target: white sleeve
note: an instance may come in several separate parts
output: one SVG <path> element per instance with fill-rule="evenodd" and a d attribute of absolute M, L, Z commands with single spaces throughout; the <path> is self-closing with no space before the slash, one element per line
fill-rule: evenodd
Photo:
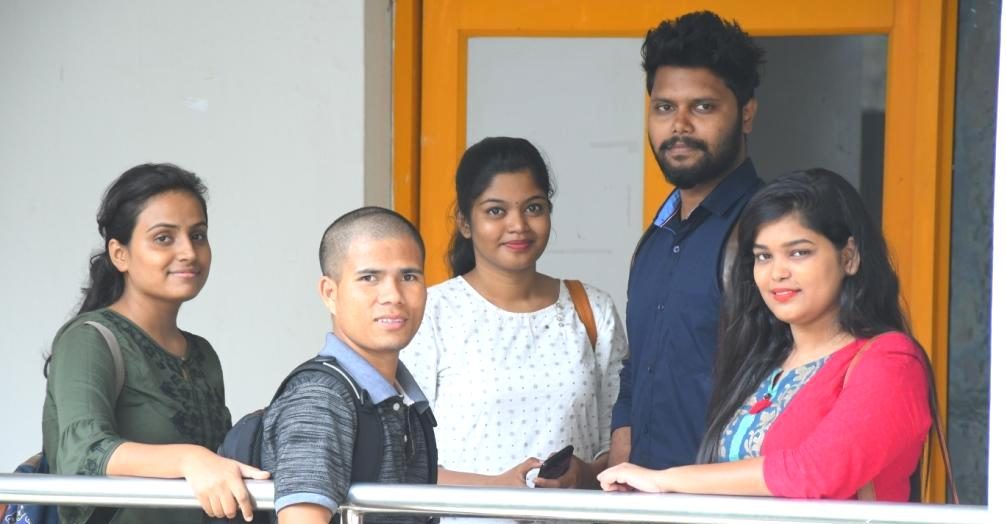
<path fill-rule="evenodd" d="M 440 370 L 440 359 L 442 348 L 436 315 L 439 308 L 428 306 L 418 331 L 410 343 L 400 353 L 399 357 L 409 370 L 433 408 L 436 408 L 438 392 L 438 378 Z"/>
<path fill-rule="evenodd" d="M 608 451 L 610 447 L 612 409 L 619 393 L 619 374 L 623 359 L 628 355 L 628 345 L 622 322 L 615 307 L 614 302 L 608 294 L 595 288 L 588 288 L 592 308 L 596 320 L 597 334 L 597 342 L 595 350 L 595 360 L 597 369 L 598 383 L 597 397 L 599 413 L 598 443 L 600 452 Z"/>

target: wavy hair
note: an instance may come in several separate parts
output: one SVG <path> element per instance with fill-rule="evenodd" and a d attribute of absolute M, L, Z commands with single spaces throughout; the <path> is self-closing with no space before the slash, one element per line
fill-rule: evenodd
<path fill-rule="evenodd" d="M 642 63 L 646 76 L 647 91 L 652 92 L 657 69 L 663 66 L 694 68 L 707 68 L 722 80 L 738 99 L 738 107 L 744 106 L 752 97 L 760 82 L 759 67 L 764 61 L 764 51 L 754 41 L 735 21 L 727 21 L 711 11 L 700 11 L 687 14 L 673 20 L 665 20 L 656 27 L 648 31 L 641 50 Z"/>
<path fill-rule="evenodd" d="M 793 342 L 789 326 L 776 318 L 762 299 L 753 277 L 753 245 L 761 227 L 793 215 L 806 227 L 826 237 L 840 251 L 852 237 L 859 252 L 860 262 L 858 272 L 843 279 L 840 291 L 839 321 L 841 328 L 859 338 L 869 338 L 887 331 L 896 330 L 912 336 L 899 297 L 899 282 L 889 257 L 887 245 L 878 226 L 871 219 L 861 198 L 853 186 L 838 174 L 822 169 L 812 169 L 783 176 L 770 183 L 753 196 L 737 222 L 738 249 L 725 294 L 719 330 L 719 347 L 713 374 L 714 384 L 709 407 L 706 432 L 700 446 L 698 461 L 702 463 L 717 462 L 721 434 L 735 413 L 756 390 L 760 382 L 788 356 Z"/>

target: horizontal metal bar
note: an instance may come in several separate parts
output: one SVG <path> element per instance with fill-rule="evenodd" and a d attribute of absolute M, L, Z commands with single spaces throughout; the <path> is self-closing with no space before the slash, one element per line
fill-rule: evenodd
<path fill-rule="evenodd" d="M 659 522 L 687 524 L 782 523 L 958 524 L 990 523 L 986 507 L 853 502 L 849 501 L 803 501 L 756 497 L 735 497 L 671 494 L 603 493 L 594 491 L 457 487 L 417 485 L 358 484 L 351 487 L 345 509 L 364 515 L 382 513 L 405 513 L 527 519 L 551 519 L 614 522 Z M 0 474 L 0 503 L 14 502 L 125 507 L 198 507 L 198 502 L 185 481 L 126 477 L 102 477 Z M 272 481 L 248 481 L 249 490 L 259 509 L 273 509 L 274 494 Z"/>
<path fill-rule="evenodd" d="M 23 503 L 81 506 L 195 508 L 201 507 L 186 481 L 178 480 L 107 476 L 73 476 L 38 474 L 0 474 L 0 503 L 19 502 Z M 245 484 L 259 509 L 273 509 L 273 482 L 248 480 Z"/>
<path fill-rule="evenodd" d="M 657 522 L 686 524 L 781 523 L 958 524 L 987 523 L 987 509 L 982 506 L 947 506 L 847 501 L 817 501 L 780 499 L 776 498 L 670 494 L 616 493 L 577 490 L 518 489 L 376 484 L 357 484 L 350 489 L 348 503 L 366 513 L 390 513 L 407 511 L 411 513 L 528 519 L 552 519 L 606 522 Z"/>

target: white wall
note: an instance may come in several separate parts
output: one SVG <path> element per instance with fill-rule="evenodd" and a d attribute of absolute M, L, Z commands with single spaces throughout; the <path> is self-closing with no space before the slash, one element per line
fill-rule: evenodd
<path fill-rule="evenodd" d="M 487 136 L 515 136 L 527 138 L 541 150 L 553 173 L 556 188 L 552 237 L 537 269 L 554 277 L 580 279 L 610 293 L 623 319 L 630 257 L 643 226 L 641 213 L 643 154 L 650 154 L 644 141 L 645 75 L 637 63 L 639 38 L 476 38 L 469 40 L 468 59 L 467 142 L 469 146 Z"/>
<path fill-rule="evenodd" d="M 58 327 L 72 315 L 85 279 L 88 255 L 101 245 L 94 218 L 103 189 L 122 171 L 144 161 L 171 161 L 200 174 L 210 189 L 209 216 L 214 263 L 208 283 L 202 294 L 181 310 L 180 326 L 210 339 L 223 359 L 229 405 L 235 418 L 266 403 L 283 374 L 318 350 L 329 321 L 315 293 L 317 245 L 324 228 L 338 215 L 358 206 L 366 201 L 386 204 L 390 199 L 387 167 L 389 115 L 386 108 L 364 136 L 365 92 L 371 93 L 368 109 L 381 113 L 381 93 L 388 93 L 390 20 L 388 1 L 346 0 L 322 2 L 302 0 L 137 1 L 3 0 L 0 4 L 0 331 L 5 431 L 0 442 L 0 471 L 7 471 L 41 447 L 42 357 Z M 371 46 L 365 62 L 365 35 Z"/>

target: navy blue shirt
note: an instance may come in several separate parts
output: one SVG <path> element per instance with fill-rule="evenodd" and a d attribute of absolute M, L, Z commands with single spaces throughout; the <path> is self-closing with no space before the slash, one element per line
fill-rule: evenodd
<path fill-rule="evenodd" d="M 619 396 L 613 409 L 612 429 L 631 425 L 632 432 L 630 462 L 650 468 L 663 468 L 694 463 L 699 443 L 705 428 L 706 411 L 711 388 L 711 373 L 716 348 L 721 294 L 721 260 L 723 247 L 741 211 L 751 197 L 762 185 L 749 158 L 721 182 L 685 220 L 680 220 L 680 193 L 672 192 L 638 246 L 629 277 L 626 319 L 630 356 L 623 362 Z"/>

